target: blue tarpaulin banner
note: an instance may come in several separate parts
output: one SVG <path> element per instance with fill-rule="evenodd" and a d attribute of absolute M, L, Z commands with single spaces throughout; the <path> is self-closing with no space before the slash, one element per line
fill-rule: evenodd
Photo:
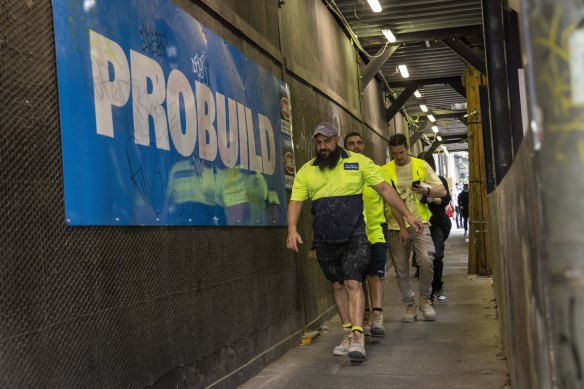
<path fill-rule="evenodd" d="M 285 189 L 284 174 L 288 176 L 283 161 L 282 138 L 289 144 L 289 93 L 286 84 L 244 55 L 168 0 L 53 0 L 62 140 L 66 221 L 70 225 L 285 225 Z"/>

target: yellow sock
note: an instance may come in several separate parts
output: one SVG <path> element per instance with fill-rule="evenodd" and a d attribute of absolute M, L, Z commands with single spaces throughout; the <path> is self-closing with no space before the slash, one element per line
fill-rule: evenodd
<path fill-rule="evenodd" d="M 357 331 L 363 333 L 363 328 L 360 326 L 353 326 L 352 329 L 352 331 Z"/>
<path fill-rule="evenodd" d="M 347 332 L 347 333 L 352 331 L 352 323 L 347 323 L 342 325 L 345 332 Z"/>

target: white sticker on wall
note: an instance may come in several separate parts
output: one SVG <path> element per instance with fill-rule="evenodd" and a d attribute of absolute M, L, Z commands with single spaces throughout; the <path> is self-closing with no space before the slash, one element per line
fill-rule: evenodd
<path fill-rule="evenodd" d="M 584 30 L 580 29 L 572 33 L 569 40 L 570 66 L 571 91 L 572 99 L 574 104 L 584 104 Z"/>

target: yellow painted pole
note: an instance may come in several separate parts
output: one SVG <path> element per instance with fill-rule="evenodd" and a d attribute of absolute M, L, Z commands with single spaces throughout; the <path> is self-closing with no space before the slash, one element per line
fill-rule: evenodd
<path fill-rule="evenodd" d="M 469 183 L 469 247 L 468 270 L 469 274 L 490 275 L 492 267 L 490 261 L 490 244 L 489 217 L 487 202 L 487 183 L 484 150 L 482 119 L 479 90 L 480 86 L 486 85 L 486 77 L 482 76 L 477 70 L 469 66 L 465 74 L 468 110 Z"/>

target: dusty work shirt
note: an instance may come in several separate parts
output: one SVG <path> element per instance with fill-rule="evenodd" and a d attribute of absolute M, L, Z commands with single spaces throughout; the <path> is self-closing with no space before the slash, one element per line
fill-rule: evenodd
<path fill-rule="evenodd" d="M 313 228 L 314 232 L 313 239 L 315 245 L 322 242 L 331 243 L 341 243 L 346 242 L 353 236 L 366 234 L 363 213 L 363 203 L 362 194 L 364 185 L 375 186 L 383 181 L 377 167 L 372 160 L 360 154 L 350 152 L 341 148 L 341 157 L 334 168 L 321 170 L 315 162 L 315 157 L 303 165 L 296 175 L 292 191 L 291 200 L 299 201 L 312 200 Z"/>

